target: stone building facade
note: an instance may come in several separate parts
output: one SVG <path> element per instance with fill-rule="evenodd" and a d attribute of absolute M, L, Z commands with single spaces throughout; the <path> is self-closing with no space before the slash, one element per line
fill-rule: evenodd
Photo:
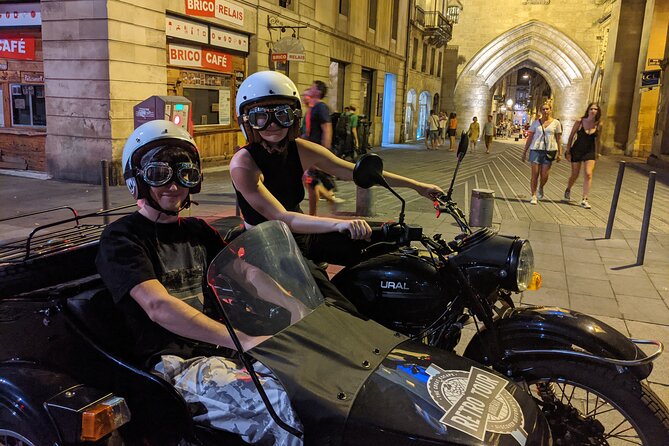
<path fill-rule="evenodd" d="M 666 56 L 669 0 L 502 0 L 493 4 L 484 0 L 463 0 L 464 9 L 445 55 L 444 79 L 441 96 L 449 100 L 445 108 L 457 110 L 461 123 L 469 122 L 471 116 L 486 114 L 500 106 L 495 99 L 501 81 L 514 86 L 516 81 L 506 77 L 529 69 L 549 85 L 555 114 L 561 119 L 565 127 L 564 138 L 568 135 L 575 119 L 581 116 L 590 100 L 601 103 L 603 131 L 600 138 L 604 152 L 623 153 L 628 155 L 661 157 L 660 135 L 664 127 L 659 88 L 641 88 L 644 72 L 660 68 L 659 64 Z M 536 110 L 541 91 L 533 90 L 530 115 Z"/>
<path fill-rule="evenodd" d="M 193 100 L 193 128 L 205 165 L 226 163 L 237 146 L 244 142 L 236 124 L 234 101 L 237 87 L 246 76 L 258 70 L 273 69 L 285 72 L 303 91 L 316 79 L 334 82 L 329 101 L 333 111 L 341 111 L 345 105 L 356 105 L 359 114 L 365 114 L 371 124 L 370 143 L 397 142 L 400 136 L 406 82 L 405 67 L 410 0 L 220 0 L 44 0 L 36 4 L 41 14 L 41 24 L 35 28 L 41 35 L 38 64 L 42 65 L 46 124 L 38 128 L 0 131 L 0 151 L 7 134 L 36 142 L 39 161 L 28 166 L 29 170 L 46 171 L 55 178 L 98 183 L 100 159 L 108 159 L 114 167 L 112 179 L 120 182 L 120 160 L 124 141 L 134 128 L 133 106 L 152 95 L 181 95 Z M 303 53 L 280 55 L 280 40 L 294 37 L 303 48 Z M 14 155 L 16 159 L 26 155 L 27 150 Z"/>

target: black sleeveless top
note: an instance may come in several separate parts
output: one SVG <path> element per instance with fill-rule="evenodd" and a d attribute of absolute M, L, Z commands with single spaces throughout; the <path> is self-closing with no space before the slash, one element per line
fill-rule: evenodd
<path fill-rule="evenodd" d="M 592 134 L 587 133 L 582 125 L 581 125 L 578 131 L 576 140 L 571 148 L 572 156 L 572 161 L 579 162 L 589 160 L 595 160 L 596 156 L 596 146 L 597 130 Z"/>
<path fill-rule="evenodd" d="M 301 212 L 300 205 L 305 196 L 302 178 L 304 172 L 295 141 L 290 141 L 285 151 L 269 153 L 260 143 L 249 144 L 243 148 L 248 151 L 264 177 L 263 184 L 268 190 L 288 211 Z M 239 191 L 235 189 L 238 204 L 244 219 L 248 224 L 256 225 L 268 220 L 259 213 L 250 205 Z"/>

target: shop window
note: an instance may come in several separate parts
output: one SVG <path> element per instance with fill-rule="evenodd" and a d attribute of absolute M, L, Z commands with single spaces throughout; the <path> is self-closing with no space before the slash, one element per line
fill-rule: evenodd
<path fill-rule="evenodd" d="M 275 66 L 275 71 L 276 71 L 280 72 L 288 77 L 290 77 L 289 68 L 289 62 L 287 61 L 276 61 L 274 62 Z"/>
<path fill-rule="evenodd" d="M 232 124 L 231 113 L 231 76 L 181 70 L 181 80 L 183 87 L 183 96 L 189 99 L 192 103 L 192 118 L 194 126 L 211 125 L 224 125 L 228 126 Z"/>
<path fill-rule="evenodd" d="M 12 122 L 13 126 L 46 126 L 46 115 L 44 89 L 44 85 L 18 84 L 10 84 L 11 94 Z"/>
<path fill-rule="evenodd" d="M 342 62 L 331 60 L 329 72 L 329 79 L 328 104 L 332 112 L 338 111 L 342 113 L 344 105 L 345 81 L 345 72 L 346 64 Z"/>

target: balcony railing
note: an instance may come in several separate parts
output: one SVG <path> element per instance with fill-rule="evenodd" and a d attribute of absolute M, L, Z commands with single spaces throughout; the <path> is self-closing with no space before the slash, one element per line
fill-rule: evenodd
<path fill-rule="evenodd" d="M 429 44 L 439 47 L 446 45 L 452 39 L 453 27 L 454 22 L 439 11 L 427 11 L 415 4 L 413 21 L 414 25 L 424 32 L 425 37 Z"/>

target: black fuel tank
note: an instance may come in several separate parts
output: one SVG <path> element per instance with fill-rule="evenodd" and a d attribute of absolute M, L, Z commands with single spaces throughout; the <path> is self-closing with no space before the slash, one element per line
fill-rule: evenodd
<path fill-rule="evenodd" d="M 435 266 L 427 254 L 411 247 L 377 256 L 341 271 L 332 278 L 332 282 L 358 309 L 361 313 L 390 328 L 401 329 L 405 332 L 412 327 L 420 327 L 428 325 L 442 314 L 447 304 L 455 295 L 454 291 L 446 289 Z"/>

